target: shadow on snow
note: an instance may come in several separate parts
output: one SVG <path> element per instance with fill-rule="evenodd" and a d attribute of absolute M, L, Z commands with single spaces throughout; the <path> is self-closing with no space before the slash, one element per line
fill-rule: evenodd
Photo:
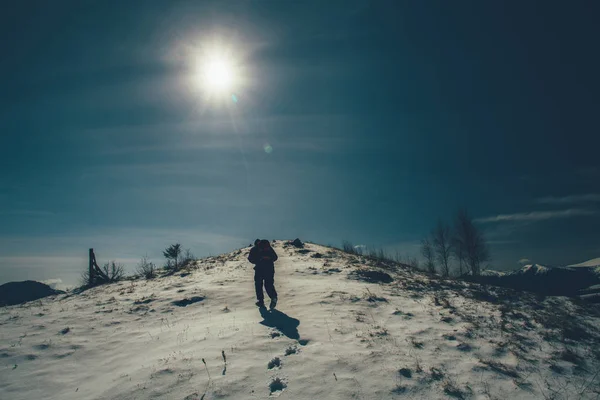
<path fill-rule="evenodd" d="M 274 309 L 270 311 L 265 308 L 260 308 L 260 313 L 264 320 L 259 323 L 269 327 L 278 329 L 281 333 L 288 337 L 292 339 L 298 340 L 300 337 L 298 330 L 299 323 L 301 322 L 297 319 L 293 318 L 282 312 L 278 310 Z"/>

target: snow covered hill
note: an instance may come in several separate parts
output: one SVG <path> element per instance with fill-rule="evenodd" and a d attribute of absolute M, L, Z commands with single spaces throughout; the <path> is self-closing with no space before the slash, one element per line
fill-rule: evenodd
<path fill-rule="evenodd" d="M 260 312 L 254 305 L 252 267 L 246 260 L 249 248 L 200 261 L 195 270 L 149 280 L 127 281 L 0 309 L 0 399 L 263 399 L 277 396 L 290 399 L 419 399 L 462 398 L 483 399 L 598 398 L 600 391 L 600 314 L 598 306 L 574 302 L 566 298 L 539 299 L 531 295 L 459 281 L 432 278 L 401 265 L 385 264 L 310 243 L 300 249 L 277 242 L 274 246 L 280 257 L 276 265 L 276 286 L 281 298 L 276 312 Z"/>
<path fill-rule="evenodd" d="M 576 264 L 570 265 L 567 267 L 600 267 L 600 258 L 597 258 L 589 260 L 588 261 Z"/>

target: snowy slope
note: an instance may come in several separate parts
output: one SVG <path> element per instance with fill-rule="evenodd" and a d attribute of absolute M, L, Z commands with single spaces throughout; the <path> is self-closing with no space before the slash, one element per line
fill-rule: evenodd
<path fill-rule="evenodd" d="M 574 264 L 567 267 L 600 267 L 600 258 L 594 258 L 596 259 L 588 260 L 588 261 L 577 264 Z"/>
<path fill-rule="evenodd" d="M 291 399 L 382 399 L 409 398 L 538 399 L 551 394 L 557 398 L 597 398 L 600 350 L 598 346 L 600 324 L 598 307 L 578 305 L 565 298 L 548 298 L 542 301 L 504 289 L 486 289 L 476 284 L 435 279 L 402 267 L 392 274 L 395 281 L 385 284 L 365 282 L 356 272 L 377 269 L 376 262 L 309 243 L 307 255 L 278 243 L 274 246 L 280 257 L 276 265 L 276 287 L 280 294 L 279 311 L 262 315 L 254 305 L 252 267 L 246 260 L 248 249 L 201 261 L 192 273 L 115 284 L 91 289 L 81 294 L 61 295 L 30 303 L 0 309 L 0 399 L 263 399 L 276 396 Z"/>

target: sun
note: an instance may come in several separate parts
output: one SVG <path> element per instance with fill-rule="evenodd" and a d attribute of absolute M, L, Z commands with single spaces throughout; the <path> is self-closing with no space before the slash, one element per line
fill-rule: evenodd
<path fill-rule="evenodd" d="M 205 90 L 206 90 L 212 94 L 221 95 L 230 95 L 236 82 L 236 73 L 234 63 L 226 57 L 222 55 L 213 55 L 208 57 L 201 63 L 200 70 L 201 83 Z"/>

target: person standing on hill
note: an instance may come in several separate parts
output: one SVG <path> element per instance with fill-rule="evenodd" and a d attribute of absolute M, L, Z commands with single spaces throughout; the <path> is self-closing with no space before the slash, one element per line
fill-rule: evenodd
<path fill-rule="evenodd" d="M 278 257 L 268 240 L 263 239 L 258 242 L 250 251 L 248 258 L 249 262 L 255 265 L 254 267 L 255 273 L 254 278 L 256 295 L 257 299 L 256 305 L 261 308 L 265 308 L 264 300 L 263 285 L 267 293 L 271 300 L 270 305 L 271 309 L 275 308 L 277 303 L 277 293 L 274 286 L 274 263 L 278 258 Z"/>

